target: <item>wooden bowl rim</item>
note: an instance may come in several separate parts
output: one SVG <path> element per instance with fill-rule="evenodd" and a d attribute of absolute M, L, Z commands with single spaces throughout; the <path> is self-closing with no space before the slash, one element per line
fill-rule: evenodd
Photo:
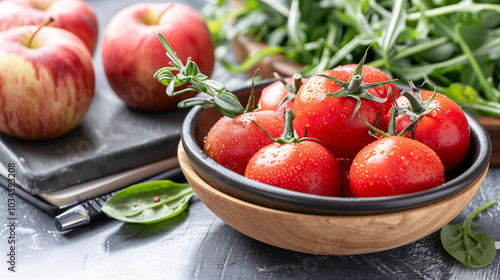
<path fill-rule="evenodd" d="M 299 213 L 276 209 L 252 203 L 229 195 L 213 187 L 203 180 L 193 167 L 192 163 L 189 158 L 183 146 L 182 142 L 180 140 L 177 153 L 179 163 L 186 177 L 196 181 L 201 186 L 217 196 L 221 196 L 235 203 L 246 207 L 277 214 L 283 215 L 287 215 L 295 217 L 305 217 L 303 218 L 312 217 L 323 217 L 326 215 L 321 215 L 305 213 Z M 354 216 L 344 215 L 333 215 L 329 216 L 341 219 L 350 220 L 357 217 L 364 217 L 368 216 L 373 217 L 391 217 L 400 215 L 406 213 L 413 212 L 415 208 L 411 209 L 407 209 L 396 212 L 388 212 Z M 478 183 L 483 181 L 488 171 L 488 166 L 474 182 L 454 195 L 442 200 L 436 201 L 436 203 L 430 203 L 423 206 L 424 207 L 438 203 L 445 203 L 447 200 L 460 195 L 468 191 Z"/>

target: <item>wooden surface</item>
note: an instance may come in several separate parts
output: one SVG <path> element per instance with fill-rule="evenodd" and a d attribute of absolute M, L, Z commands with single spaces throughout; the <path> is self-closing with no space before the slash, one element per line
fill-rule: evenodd
<path fill-rule="evenodd" d="M 181 144 L 179 144 L 178 153 L 179 163 L 187 180 L 203 203 L 213 212 L 230 226 L 242 233 L 259 241 L 281 248 L 304 253 L 326 255 L 341 255 L 364 254 L 382 251 L 402 246 L 424 237 L 436 231 L 448 223 L 465 208 L 479 188 L 485 177 L 487 169 L 475 183 L 457 194 L 444 200 L 415 209 L 395 213 L 360 216 L 324 216 L 293 213 L 263 207 L 240 200 L 220 192 L 203 181 L 193 168 Z"/>
<path fill-rule="evenodd" d="M 246 72 L 249 77 L 252 77 L 257 67 L 259 70 L 257 75 L 269 79 L 274 78 L 273 73 L 276 72 L 284 77 L 290 77 L 301 70 L 303 66 L 288 60 L 282 55 L 277 54 L 266 57 L 256 65 Z M 244 35 L 237 35 L 233 41 L 233 48 L 235 56 L 239 62 L 243 61 L 251 54 L 257 52 L 263 48 L 267 44 L 253 41 L 252 37 Z"/>
<path fill-rule="evenodd" d="M 475 118 L 484 126 L 490 137 L 492 144 L 492 149 L 491 166 L 500 166 L 500 119 L 492 117 L 484 116 L 479 116 Z"/>

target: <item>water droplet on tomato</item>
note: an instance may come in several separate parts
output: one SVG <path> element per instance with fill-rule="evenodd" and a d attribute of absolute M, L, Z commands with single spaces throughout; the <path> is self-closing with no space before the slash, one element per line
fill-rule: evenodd
<path fill-rule="evenodd" d="M 414 160 L 418 160 L 419 158 L 419 154 L 417 153 L 411 152 L 410 154 Z"/>
<path fill-rule="evenodd" d="M 403 164 L 404 165 L 408 165 L 409 163 L 409 159 L 403 156 L 402 158 L 401 156 L 401 160 Z"/>

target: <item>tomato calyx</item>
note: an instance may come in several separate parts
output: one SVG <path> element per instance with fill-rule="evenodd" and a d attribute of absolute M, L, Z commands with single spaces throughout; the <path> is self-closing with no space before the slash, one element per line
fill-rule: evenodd
<path fill-rule="evenodd" d="M 298 91 L 302 85 L 303 84 L 302 80 L 302 76 L 300 73 L 296 73 L 292 76 L 293 80 L 293 83 L 289 83 L 285 81 L 286 80 L 277 73 L 275 71 L 273 74 L 275 78 L 281 82 L 284 86 L 286 90 L 288 93 L 285 97 L 280 103 L 278 108 L 282 108 L 286 103 L 293 100 L 296 96 Z"/>
<path fill-rule="evenodd" d="M 202 92 L 208 94 L 210 97 L 194 97 L 181 101 L 178 105 L 179 108 L 185 108 L 200 105 L 205 108 L 215 107 L 222 114 L 230 118 L 234 118 L 238 115 L 246 113 L 238 98 L 221 83 L 210 79 L 204 74 L 200 70 L 197 64 L 189 57 L 184 65 L 171 46 L 162 34 L 157 34 L 166 52 L 167 57 L 171 60 L 170 67 L 164 67 L 160 69 L 153 75 L 157 80 L 166 87 L 166 94 L 171 97 L 179 95 L 188 92 Z M 178 91 L 174 91 L 176 86 L 180 86 L 188 83 L 188 87 Z M 178 71 L 176 75 L 171 72 Z"/>
<path fill-rule="evenodd" d="M 357 112 L 358 112 L 362 102 L 362 99 L 365 99 L 380 103 L 385 103 L 388 99 L 389 95 L 393 96 L 392 95 L 392 89 L 390 88 L 385 98 L 381 98 L 373 95 L 367 90 L 388 84 L 396 81 L 397 79 L 374 83 L 362 83 L 363 79 L 362 72 L 363 67 L 369 48 L 367 48 L 364 55 L 347 82 L 342 81 L 334 77 L 328 75 L 322 74 L 316 74 L 319 76 L 329 79 L 333 81 L 343 88 L 334 93 L 327 93 L 325 97 L 350 97 L 356 99 L 357 103 L 354 110 L 349 123 L 351 122 Z"/>
<path fill-rule="evenodd" d="M 399 111 L 397 107 L 392 107 L 390 113 L 390 117 L 388 125 L 388 130 L 389 131 L 385 132 L 378 128 L 381 117 L 380 111 L 375 126 L 372 125 L 363 118 L 359 112 L 358 114 L 362 121 L 369 129 L 369 134 L 373 136 L 378 139 L 383 138 L 394 136 L 401 137 L 406 137 L 407 134 L 414 130 L 415 127 L 420 120 L 424 115 L 417 116 L 417 118 L 411 121 L 411 123 L 407 126 L 398 134 L 396 126 L 396 118 Z"/>
<path fill-rule="evenodd" d="M 400 94 L 407 98 L 409 105 L 404 107 L 396 107 L 399 115 L 409 115 L 411 121 L 425 115 L 426 115 L 438 108 L 430 108 L 429 106 L 435 98 L 437 92 L 434 84 L 434 92 L 432 96 L 426 101 L 422 101 L 422 96 L 420 90 L 416 87 L 411 79 L 408 80 L 411 89 L 411 93 L 405 90 L 403 90 Z"/>
<path fill-rule="evenodd" d="M 293 121 L 295 117 L 295 114 L 289 109 L 285 109 L 284 120 L 284 129 L 283 133 L 280 137 L 276 138 L 273 138 L 269 135 L 267 131 L 261 127 L 253 120 L 251 120 L 257 127 L 264 131 L 269 139 L 276 143 L 282 144 L 299 143 L 305 140 L 312 140 L 311 138 L 307 138 L 305 134 L 303 138 L 296 138 L 295 133 L 293 125 Z M 307 129 L 305 133 L 306 135 L 307 131 Z"/>

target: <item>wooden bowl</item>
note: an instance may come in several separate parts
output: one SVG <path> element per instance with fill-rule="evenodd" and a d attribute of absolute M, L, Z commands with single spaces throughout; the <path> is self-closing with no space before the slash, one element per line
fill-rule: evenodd
<path fill-rule="evenodd" d="M 420 192 L 388 197 L 359 198 L 327 197 L 297 192 L 272 186 L 249 179 L 225 168 L 214 161 L 203 150 L 203 140 L 212 126 L 222 115 L 213 108 L 205 109 L 198 107 L 191 110 L 186 117 L 181 128 L 181 138 L 184 149 L 193 167 L 202 180 L 214 188 L 237 199 L 265 207 L 290 212 L 320 215 L 355 215 L 378 214 L 396 212 L 422 207 L 428 204 L 447 199 L 474 184 L 483 174 L 488 167 L 491 153 L 491 143 L 487 133 L 477 120 L 467 114 L 471 131 L 471 146 L 465 159 L 456 169 L 446 174 L 446 182 L 434 188 Z M 234 92 L 241 100 L 246 100 L 250 92 L 250 88 L 243 88 Z M 256 83 L 255 90 L 257 98 L 263 88 L 270 84 L 273 80 Z"/>
<path fill-rule="evenodd" d="M 471 145 L 466 159 L 452 172 L 446 174 L 446 182 L 434 188 L 416 193 L 387 197 L 363 198 L 327 197 L 302 193 L 284 189 L 253 181 L 223 167 L 211 159 L 203 150 L 203 139 L 211 127 L 222 116 L 214 108 L 206 109 L 197 106 L 189 112 L 184 121 L 181 130 L 181 142 L 178 149 L 179 162 L 186 178 L 202 201 L 220 218 L 233 228 L 250 237 L 268 244 L 293 251 L 317 254 L 338 255 L 360 254 L 381 251 L 407 244 L 433 233 L 449 222 L 464 209 L 479 188 L 488 170 L 491 153 L 491 142 L 487 133 L 477 120 L 467 114 L 471 131 Z M 233 91 L 244 103 L 251 92 L 248 87 Z M 256 83 L 255 92 L 258 98 L 263 88 L 274 81 L 273 80 Z"/>
<path fill-rule="evenodd" d="M 292 76 L 302 70 L 303 66 L 286 59 L 284 55 L 276 54 L 265 58 L 246 72 L 249 77 L 252 77 L 256 69 L 259 68 L 259 74 L 264 78 L 273 78 L 274 71 L 284 77 Z M 500 166 L 500 118 L 484 116 L 476 116 L 475 118 L 485 127 L 492 141 L 492 147 L 491 166 Z M 252 36 L 238 34 L 233 41 L 233 47 L 235 55 L 238 61 L 242 62 L 251 54 L 257 52 L 266 46 L 266 43 L 254 41 Z"/>
<path fill-rule="evenodd" d="M 449 222 L 463 210 L 476 193 L 485 177 L 487 169 L 470 185 L 445 199 L 414 209 L 391 213 L 355 216 L 314 215 L 297 213 L 279 210 L 261 206 L 238 199 L 216 189 L 205 182 L 194 169 L 181 143 L 178 149 L 178 157 L 180 166 L 188 182 L 202 202 L 216 215 L 230 226 L 241 233 L 264 243 L 281 248 L 298 252 L 322 255 L 347 255 L 371 253 L 395 248 L 410 243 L 426 236 L 438 230 Z"/>

